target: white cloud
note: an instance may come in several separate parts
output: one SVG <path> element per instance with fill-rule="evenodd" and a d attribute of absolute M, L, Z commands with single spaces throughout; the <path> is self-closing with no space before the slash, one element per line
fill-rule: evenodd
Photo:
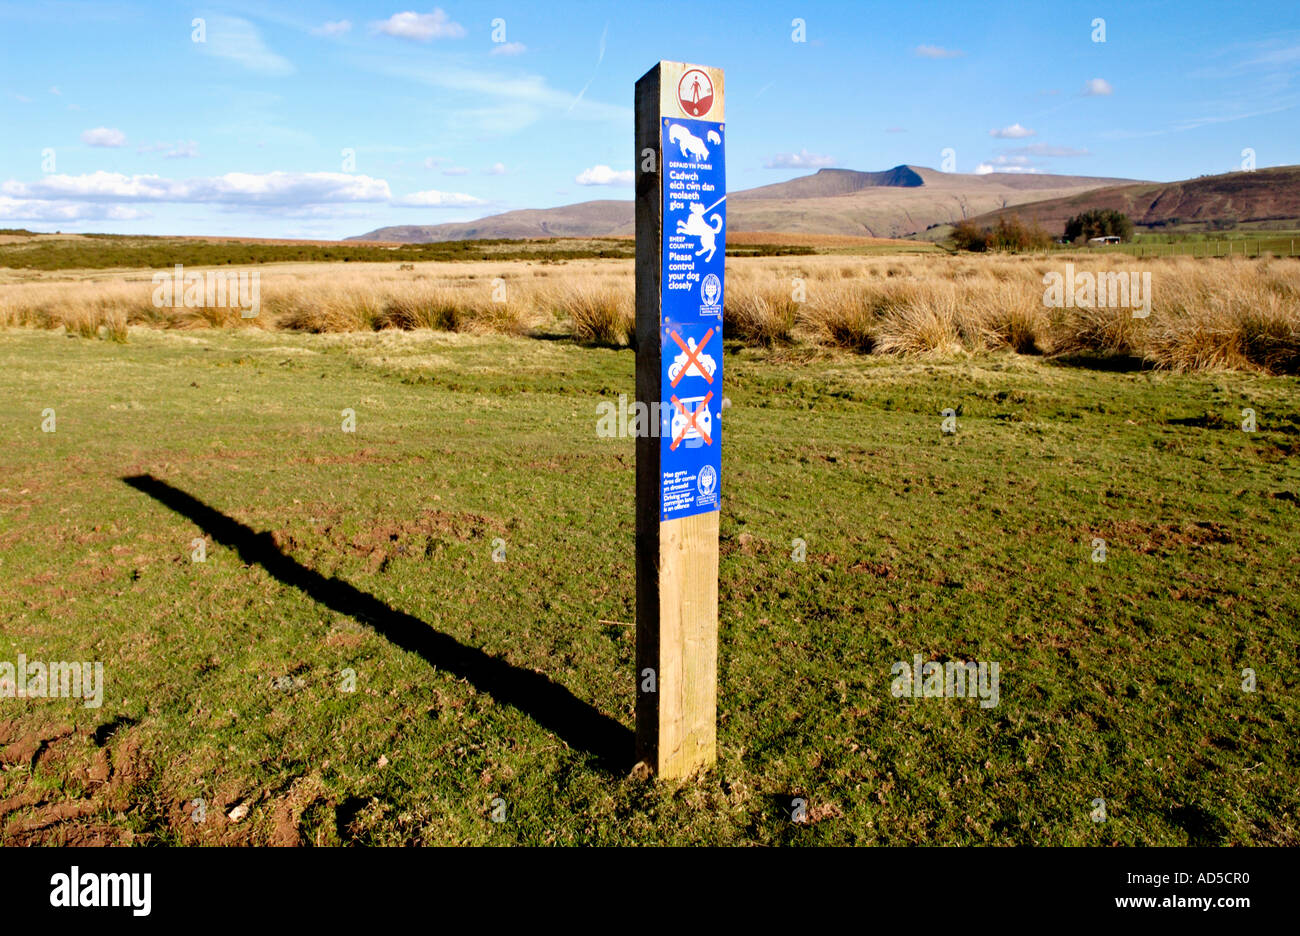
<path fill-rule="evenodd" d="M 591 77 L 588 81 L 574 98 L 570 104 L 568 110 L 571 111 L 584 99 L 586 92 L 593 82 L 607 51 L 608 20 L 603 29 L 598 45 L 598 58 Z"/>
<path fill-rule="evenodd" d="M 467 194 L 446 192 L 435 190 L 426 190 L 394 199 L 393 204 L 411 207 L 454 207 L 486 204 L 483 200 Z"/>
<path fill-rule="evenodd" d="M 507 170 L 504 164 L 500 162 L 497 162 L 484 170 L 484 174 L 491 175 L 503 175 L 507 174 Z"/>
<path fill-rule="evenodd" d="M 990 167 L 991 172 L 994 168 L 1004 171 L 1020 171 L 1027 167 L 1032 166 L 1032 161 L 1027 155 L 998 155 L 988 162 L 982 163 L 980 167 Z"/>
<path fill-rule="evenodd" d="M 206 54 L 232 62 L 250 71 L 267 76 L 281 76 L 291 74 L 296 70 L 288 60 L 269 49 L 265 44 L 258 29 L 249 21 L 233 17 L 212 16 L 208 17 L 206 41 L 194 45 Z"/>
<path fill-rule="evenodd" d="M 20 103 L 31 103 L 32 99 L 24 95 L 14 92 L 9 92 L 9 96 Z"/>
<path fill-rule="evenodd" d="M 468 168 L 452 166 L 442 170 L 442 174 L 448 176 L 463 176 L 467 175 L 471 172 Z"/>
<path fill-rule="evenodd" d="M 150 213 L 138 209 L 120 205 L 110 205 L 70 202 L 13 199 L 0 196 L 0 220 L 42 221 L 113 220 L 133 220 L 150 217 Z"/>
<path fill-rule="evenodd" d="M 423 167 L 427 170 L 433 170 L 440 164 L 446 161 L 445 159 L 438 157 L 426 157 L 423 163 Z"/>
<path fill-rule="evenodd" d="M 128 175 L 100 171 L 79 176 L 49 175 L 32 184 L 8 180 L 0 185 L 0 195 L 21 198 L 48 200 L 79 200 L 109 202 L 159 202 L 265 206 L 323 204 L 339 202 L 389 202 L 392 197 L 387 181 L 356 174 L 317 172 L 228 173 L 222 176 L 177 180 L 155 175 Z"/>
<path fill-rule="evenodd" d="M 120 130 L 113 128 L 100 127 L 84 131 L 81 135 L 82 142 L 90 146 L 103 147 L 120 147 L 125 145 L 126 139 L 125 134 Z"/>
<path fill-rule="evenodd" d="M 435 66 L 414 65 L 385 58 L 373 60 L 373 68 L 381 73 L 441 89 L 461 93 L 479 104 L 475 106 L 447 112 L 448 120 L 459 129 L 471 129 L 495 133 L 515 132 L 550 115 L 582 120 L 616 122 L 621 126 L 629 126 L 634 113 L 630 107 L 576 99 L 569 93 L 550 87 L 544 76 L 524 74 L 502 75 L 491 71 L 466 69 L 447 62 Z"/>
<path fill-rule="evenodd" d="M 164 158 L 195 158 L 199 156 L 197 141 L 179 141 L 174 144 L 163 142 L 142 145 L 136 149 L 138 153 L 161 153 Z"/>
<path fill-rule="evenodd" d="M 348 20 L 344 19 L 339 21 L 328 21 L 320 26 L 310 30 L 312 35 L 327 37 L 332 37 L 345 34 L 351 30 L 353 24 Z"/>
<path fill-rule="evenodd" d="M 1040 174 L 1044 171 L 1039 168 L 1022 165 L 998 164 L 996 166 L 997 160 L 992 163 L 985 162 L 978 165 L 975 170 L 975 174 L 982 175 L 990 174 L 995 172 L 1010 173 L 1035 174 Z"/>
<path fill-rule="evenodd" d="M 298 206 L 260 205 L 251 211 L 248 206 L 228 205 L 221 205 L 214 208 L 222 214 L 248 217 L 252 215 L 259 217 L 268 216 L 278 218 L 305 219 L 367 219 L 373 217 L 372 208 L 359 208 L 348 205 L 310 205 Z"/>
<path fill-rule="evenodd" d="M 230 173 L 216 177 L 176 180 L 154 175 L 128 176 L 116 173 L 98 172 L 82 176 L 50 175 L 30 184 L 11 180 L 0 183 L 0 219 L 66 221 L 85 219 L 132 220 L 152 215 L 130 203 L 207 203 L 224 212 L 239 212 L 254 209 L 263 214 L 299 218 L 360 218 L 356 204 L 383 203 L 398 207 L 463 207 L 489 204 L 482 199 L 465 193 L 425 190 L 394 198 L 387 181 L 360 175 L 337 173 Z"/>
<path fill-rule="evenodd" d="M 1107 96 L 1113 94 L 1113 86 L 1103 78 L 1092 78 L 1086 84 L 1083 93 L 1086 96 Z"/>
<path fill-rule="evenodd" d="M 509 42 L 495 45 L 490 54 L 495 56 L 499 55 L 510 56 L 516 56 L 524 53 L 527 50 L 525 44 L 517 42 Z"/>
<path fill-rule="evenodd" d="M 965 54 L 962 50 L 949 49 L 939 46 L 922 44 L 915 47 L 914 51 L 917 56 L 926 58 L 937 59 L 943 59 L 959 57 Z"/>
<path fill-rule="evenodd" d="M 634 174 L 632 170 L 617 171 L 606 165 L 597 165 L 584 170 L 574 178 L 577 183 L 584 186 L 605 185 L 632 185 L 634 181 Z"/>
<path fill-rule="evenodd" d="M 989 135 L 996 138 L 1011 139 L 1017 139 L 1036 135 L 1036 131 L 1024 127 L 1017 122 L 1007 127 L 990 130 Z"/>
<path fill-rule="evenodd" d="M 811 153 L 806 148 L 797 153 L 780 153 L 769 159 L 765 164 L 765 168 L 773 169 L 796 168 L 821 168 L 834 165 L 836 161 L 833 157 Z"/>
<path fill-rule="evenodd" d="M 436 38 L 463 38 L 466 34 L 464 27 L 450 20 L 446 12 L 436 7 L 432 13 L 422 14 L 408 11 L 394 14 L 387 20 L 372 22 L 372 29 L 391 36 L 426 42 Z"/>
<path fill-rule="evenodd" d="M 62 94 L 61 90 L 56 86 L 50 86 L 49 93 L 56 96 L 61 96 Z"/>

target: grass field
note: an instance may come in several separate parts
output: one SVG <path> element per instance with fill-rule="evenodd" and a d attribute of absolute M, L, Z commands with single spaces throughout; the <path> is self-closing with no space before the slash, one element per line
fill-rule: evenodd
<path fill-rule="evenodd" d="M 880 355 L 978 353 L 1003 349 L 1046 354 L 1099 353 L 1138 358 L 1156 367 L 1175 370 L 1230 369 L 1300 375 L 1300 263 L 1293 259 L 1226 258 L 1209 262 L 1183 257 L 1136 260 L 1084 251 L 1071 254 L 884 256 L 729 257 L 725 312 L 727 337 L 754 346 L 844 349 Z M 276 263 L 263 271 L 227 268 L 213 272 L 258 280 L 258 311 L 246 319 L 233 299 L 204 300 L 201 287 L 182 299 L 158 296 L 152 273 L 129 270 L 43 271 L 0 269 L 0 326 L 22 325 L 125 340 L 129 325 L 183 329 L 233 327 L 334 333 L 427 328 L 463 333 L 522 335 L 616 346 L 631 342 L 634 311 L 632 263 L 616 259 L 410 263 Z M 1048 306 L 1044 283 L 1075 268 L 1100 284 L 1139 275 L 1150 282 L 1143 301 L 1121 294 L 1087 307 Z"/>
<path fill-rule="evenodd" d="M 1132 244 L 1096 247 L 1087 249 L 1106 253 L 1121 252 L 1142 258 L 1183 256 L 1196 258 L 1241 257 L 1300 257 L 1300 239 L 1294 231 L 1277 232 L 1251 231 L 1226 234 L 1137 234 Z"/>
<path fill-rule="evenodd" d="M 632 351 L 526 338 L 425 331 L 318 335 L 257 329 L 131 330 L 121 345 L 26 328 L 0 333 L 0 660 L 104 661 L 104 701 L 0 699 L 0 839 L 2 843 L 811 843 L 1298 844 L 1297 647 L 1300 643 L 1300 380 L 1240 372 L 1175 373 L 999 352 L 936 359 L 863 356 L 828 347 L 728 348 L 720 585 L 719 764 L 679 785 L 631 778 L 633 677 L 633 440 L 596 437 L 597 404 L 634 391 Z M 891 665 L 914 658 L 999 662 L 1000 704 L 891 696 Z M 941 433 L 942 409 L 957 410 L 956 434 Z M 1240 431 L 1243 407 L 1257 411 L 1258 431 Z M 806 800 L 807 822 L 791 822 L 793 799 Z M 1106 561 L 1094 563 L 1094 538 L 1106 540 Z M 343 409 L 355 410 L 355 432 L 342 431 Z M 806 541 L 806 561 L 792 560 L 793 540 Z"/>
<path fill-rule="evenodd" d="M 487 240 L 421 244 L 377 244 L 365 242 L 306 242 L 109 235 L 12 235 L 0 236 L 0 266 L 20 270 L 55 271 L 61 270 L 166 268 L 177 263 L 193 266 L 238 265 L 297 262 L 383 262 L 574 259 L 602 257 L 632 257 L 633 251 L 627 242 L 606 238 L 529 241 Z"/>
<path fill-rule="evenodd" d="M 516 240 L 489 239 L 413 244 L 357 242 L 323 242 L 256 239 L 136 236 L 95 234 L 75 235 L 37 235 L 12 228 L 10 234 L 0 234 L 0 269 L 46 272 L 76 270 L 131 269 L 163 269 L 179 263 L 189 266 L 229 266 L 289 263 L 391 263 L 497 261 L 546 261 L 633 258 L 635 245 L 630 238 L 605 237 Z M 816 252 L 812 246 L 769 234 L 744 238 L 730 253 L 736 256 L 810 255 Z M 914 249 L 906 242 L 852 237 L 864 252 L 900 252 Z"/>

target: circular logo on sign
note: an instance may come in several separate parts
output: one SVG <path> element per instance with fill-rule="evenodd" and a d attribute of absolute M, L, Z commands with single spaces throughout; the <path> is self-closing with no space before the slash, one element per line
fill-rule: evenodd
<path fill-rule="evenodd" d="M 708 114 L 712 106 L 714 95 L 714 88 L 711 80 L 705 72 L 699 69 L 689 69 L 683 75 L 678 84 L 678 98 L 680 107 L 685 114 L 698 118 Z"/>
<path fill-rule="evenodd" d="M 700 471 L 697 478 L 697 486 L 701 495 L 708 496 L 715 491 L 717 483 L 717 474 L 713 467 L 709 465 L 705 465 Z"/>
<path fill-rule="evenodd" d="M 721 284 L 719 279 L 716 274 L 709 274 L 701 281 L 701 295 L 705 304 L 709 306 L 713 306 L 717 305 L 720 298 L 721 288 Z"/>

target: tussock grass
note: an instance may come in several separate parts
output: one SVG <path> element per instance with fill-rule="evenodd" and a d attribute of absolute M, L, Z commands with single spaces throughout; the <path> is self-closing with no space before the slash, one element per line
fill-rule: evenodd
<path fill-rule="evenodd" d="M 879 323 L 876 350 L 881 353 L 904 354 L 953 353 L 962 350 L 961 332 L 962 322 L 957 290 L 951 283 L 941 283 L 929 288 L 907 283 L 890 292 L 878 306 Z"/>
<path fill-rule="evenodd" d="M 1137 354 L 1143 336 L 1141 320 L 1133 317 L 1130 310 L 1102 308 L 1077 308 L 1054 310 L 1047 333 L 1050 346 L 1055 353 L 1074 353 Z"/>
<path fill-rule="evenodd" d="M 560 314 L 570 319 L 572 336 L 577 340 L 608 345 L 631 344 L 635 334 L 634 296 L 629 289 L 578 281 L 567 286 L 556 294 L 555 303 Z"/>
<path fill-rule="evenodd" d="M 1141 350 L 1159 366 L 1181 371 L 1215 368 L 1256 369 L 1272 373 L 1300 373 L 1300 295 L 1297 291 L 1298 278 L 1266 268 L 1247 282 L 1235 275 L 1247 261 L 1234 261 L 1230 266 L 1235 270 L 1212 275 L 1189 276 L 1165 285 L 1161 315 L 1152 314 L 1150 331 Z"/>
<path fill-rule="evenodd" d="M 796 287 L 765 282 L 755 283 L 751 274 L 738 272 L 731 275 L 729 294 L 724 305 L 724 326 L 728 337 L 757 345 L 768 346 L 791 343 L 801 302 L 796 300 Z"/>
<path fill-rule="evenodd" d="M 733 258 L 729 261 L 723 330 L 729 339 L 756 346 L 801 345 L 840 347 L 862 353 L 938 356 L 1004 350 L 1025 354 L 1124 354 L 1139 357 L 1158 368 L 1181 371 L 1219 368 L 1300 374 L 1300 263 L 1286 259 L 1131 258 L 1122 253 L 1052 257 L 1041 255 Z M 172 328 L 248 327 L 326 333 L 394 329 L 522 335 L 537 332 L 568 334 L 577 341 L 613 346 L 631 344 L 634 338 L 634 277 L 630 261 L 583 260 L 543 265 L 525 262 L 394 264 L 310 264 L 262 270 L 261 315 L 244 320 L 236 309 L 154 308 L 150 279 L 137 273 L 0 285 L 0 325 L 63 329 L 72 334 L 123 339 L 130 324 Z M 1044 274 L 1063 271 L 1068 259 L 1079 273 L 1150 272 L 1153 293 L 1149 318 L 1135 318 L 1130 309 L 1084 308 L 1055 309 L 1044 306 Z"/>

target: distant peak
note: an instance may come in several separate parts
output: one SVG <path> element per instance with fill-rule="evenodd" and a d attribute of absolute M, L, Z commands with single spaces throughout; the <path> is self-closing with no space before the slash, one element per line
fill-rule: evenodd
<path fill-rule="evenodd" d="M 823 168 L 810 175 L 804 176 L 782 183 L 777 183 L 744 192 L 742 197 L 751 198 L 823 197 L 850 194 L 866 189 L 882 187 L 895 188 L 911 188 L 925 186 L 926 179 L 910 166 L 900 165 L 885 171 L 863 171 L 844 168 Z"/>

